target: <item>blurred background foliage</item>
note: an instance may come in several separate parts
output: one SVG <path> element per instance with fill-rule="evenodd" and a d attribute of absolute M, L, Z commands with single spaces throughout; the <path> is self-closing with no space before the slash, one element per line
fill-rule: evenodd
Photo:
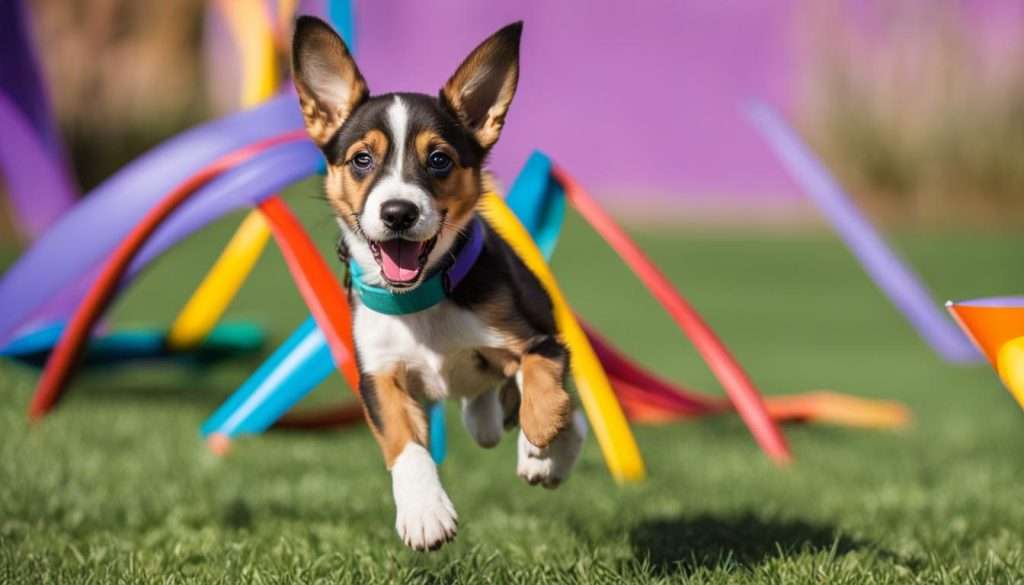
<path fill-rule="evenodd" d="M 133 158 L 177 132 L 209 118 L 202 54 L 203 22 L 206 3 L 202 0 L 145 1 L 133 0 L 33 0 L 28 3 L 32 17 L 39 55 L 49 86 L 51 99 L 83 192 L 88 190 Z"/>
<path fill-rule="evenodd" d="M 874 14 L 852 15 L 841 2 L 806 2 L 801 29 L 811 61 L 802 82 L 802 99 L 798 111 L 803 128 L 847 187 L 864 198 L 874 212 L 909 220 L 937 221 L 1020 221 L 1024 213 L 1024 36 L 1024 23 L 1018 18 L 974 18 L 961 2 L 894 2 L 874 4 Z"/>

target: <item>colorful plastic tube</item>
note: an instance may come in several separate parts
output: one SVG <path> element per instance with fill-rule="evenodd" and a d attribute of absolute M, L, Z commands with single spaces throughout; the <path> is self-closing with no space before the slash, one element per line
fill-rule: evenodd
<path fill-rule="evenodd" d="M 941 312 L 933 297 L 917 275 L 891 250 L 882 237 L 842 189 L 822 163 L 774 110 L 764 103 L 752 103 L 746 109 L 747 117 L 765 140 L 783 165 L 843 240 L 871 279 L 905 317 L 927 343 L 945 360 L 956 363 L 978 362 L 980 356 L 967 339 Z"/>
<path fill-rule="evenodd" d="M 279 144 L 306 139 L 303 132 L 293 132 L 267 139 L 238 150 L 220 158 L 169 193 L 133 228 L 105 263 L 99 276 L 92 284 L 85 298 L 76 310 L 49 358 L 30 405 L 29 414 L 33 419 L 42 417 L 59 399 L 66 384 L 70 377 L 94 326 L 114 296 L 119 282 L 135 256 L 158 226 L 202 186 L 213 178 Z"/>
<path fill-rule="evenodd" d="M 0 346 L 6 345 L 21 328 L 37 319 L 56 299 L 64 297 L 58 308 L 64 311 L 76 306 L 87 290 L 78 284 L 92 282 L 96 270 L 161 197 L 215 160 L 239 148 L 282 133 L 302 128 L 301 116 L 292 95 L 278 97 L 264 105 L 188 131 L 154 149 L 122 169 L 61 216 L 19 259 L 0 280 Z M 223 202 L 191 201 L 187 208 L 226 208 Z M 308 159 L 312 169 L 322 160 L 312 143 L 307 143 Z M 243 193 L 235 201 L 246 201 L 253 193 Z M 164 250 L 169 243 L 165 239 L 158 249 Z M 301 159 L 296 159 L 291 167 L 299 166 Z M 254 191 L 263 194 L 261 183 Z M 284 166 L 282 171 L 290 172 L 290 167 Z M 259 171 L 245 170 L 245 175 Z"/>
<path fill-rule="evenodd" d="M 160 358 L 172 358 L 195 364 L 208 364 L 239 355 L 256 353 L 262 348 L 264 341 L 263 331 L 252 323 L 224 323 L 214 329 L 204 342 L 189 352 L 177 352 L 168 347 L 165 341 L 165 331 L 157 329 L 128 329 L 97 336 L 89 342 L 83 358 L 83 365 L 94 366 L 106 366 Z M 17 339 L 0 350 L 0 355 L 31 366 L 40 367 L 44 366 L 53 348 L 57 343 L 64 328 L 64 324 L 55 324 L 35 331 Z"/>
<path fill-rule="evenodd" d="M 275 391 L 286 387 L 316 385 L 323 381 L 335 368 L 326 339 L 314 320 L 310 316 L 202 426 L 202 435 L 221 434 L 229 437 L 241 433 L 259 433 L 270 427 L 280 414 L 290 409 L 303 396 Z"/>
<path fill-rule="evenodd" d="M 270 18 L 263 3 L 258 0 L 217 0 L 216 3 L 225 17 L 241 58 L 242 84 L 240 101 L 243 107 L 249 107 L 263 102 L 277 90 L 280 80 Z"/>
<path fill-rule="evenodd" d="M 359 374 L 353 351 L 351 315 L 346 294 L 337 280 L 298 221 L 280 198 L 272 197 L 260 202 L 259 209 L 266 216 L 272 232 L 301 295 L 326 339 L 336 366 L 340 369 L 351 389 L 358 394 L 359 388 Z"/>
<path fill-rule="evenodd" d="M 270 231 L 262 214 L 255 212 L 247 215 L 207 275 L 194 292 L 172 325 L 167 335 L 167 344 L 176 348 L 186 348 L 198 346 L 214 328 L 247 278 L 260 257 L 270 236 Z"/>
<path fill-rule="evenodd" d="M 678 294 L 668 280 L 614 221 L 564 170 L 554 167 L 553 174 L 565 190 L 568 198 L 575 208 L 621 257 L 691 340 L 721 384 L 762 449 L 776 462 L 788 462 L 791 458 L 790 451 L 779 429 L 768 413 L 761 396 L 745 372 L 713 331 L 690 304 Z"/>

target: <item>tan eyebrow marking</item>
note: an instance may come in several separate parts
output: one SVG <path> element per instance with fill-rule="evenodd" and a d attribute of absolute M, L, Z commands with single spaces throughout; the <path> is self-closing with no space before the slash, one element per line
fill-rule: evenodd
<path fill-rule="evenodd" d="M 455 149 L 436 133 L 432 130 L 424 130 L 417 135 L 415 142 L 415 146 L 418 158 L 422 165 L 426 163 L 427 158 L 432 151 L 438 150 L 449 156 L 458 166 L 460 162 Z"/>
<path fill-rule="evenodd" d="M 363 150 L 367 150 L 374 156 L 375 160 L 380 161 L 385 157 L 389 146 L 389 142 L 387 136 L 381 131 L 377 129 L 371 129 L 365 134 L 353 143 L 347 150 L 344 157 L 344 161 L 347 162 L 359 152 Z"/>

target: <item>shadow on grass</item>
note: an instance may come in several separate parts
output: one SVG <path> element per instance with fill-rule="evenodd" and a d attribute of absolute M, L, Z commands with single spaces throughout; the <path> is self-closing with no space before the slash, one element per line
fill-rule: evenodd
<path fill-rule="evenodd" d="M 835 527 L 798 520 L 767 520 L 748 513 L 742 516 L 725 518 L 709 516 L 658 518 L 642 522 L 630 532 L 631 544 L 636 557 L 649 560 L 655 571 L 662 575 L 687 574 L 700 569 L 751 568 L 781 554 L 830 552 L 838 557 L 863 548 L 875 548 L 872 544 L 841 535 Z"/>

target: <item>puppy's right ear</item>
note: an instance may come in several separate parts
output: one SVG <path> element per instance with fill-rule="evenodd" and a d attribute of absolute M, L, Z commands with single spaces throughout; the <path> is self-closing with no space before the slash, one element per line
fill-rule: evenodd
<path fill-rule="evenodd" d="M 315 17 L 301 15 L 296 23 L 292 47 L 293 79 L 300 98 L 300 103 L 306 127 L 314 142 L 323 147 L 337 131 L 351 114 L 368 96 L 368 88 L 343 40 L 327 23 Z"/>

